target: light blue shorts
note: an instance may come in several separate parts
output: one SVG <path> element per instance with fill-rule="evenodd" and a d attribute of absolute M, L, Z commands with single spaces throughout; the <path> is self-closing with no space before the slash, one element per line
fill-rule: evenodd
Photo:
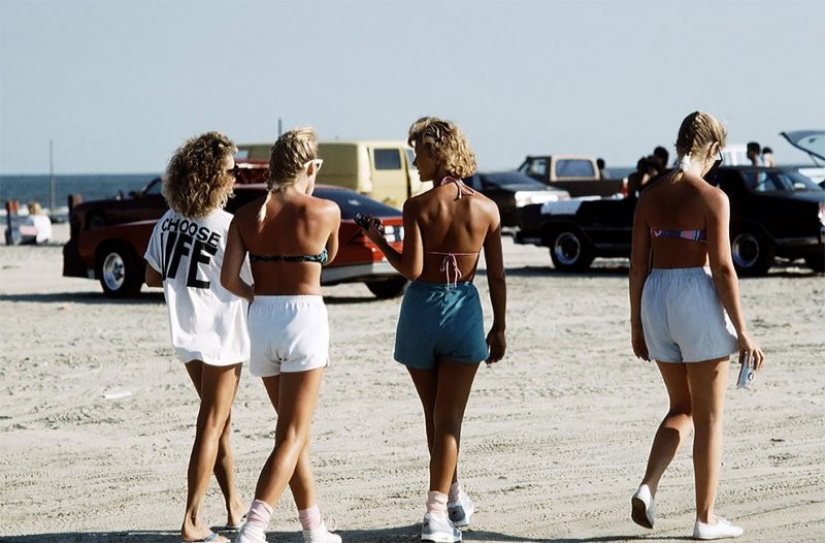
<path fill-rule="evenodd" d="M 661 362 L 699 362 L 726 357 L 738 351 L 738 343 L 734 328 L 719 299 L 709 269 L 701 267 L 693 268 L 653 269 L 647 278 L 642 293 L 641 315 L 644 334 L 650 357 Z"/>
<path fill-rule="evenodd" d="M 322 297 L 318 295 L 282 295 L 280 296 L 255 296 L 253 303 L 249 306 L 248 323 L 251 344 L 250 363 L 250 374 L 260 377 L 270 377 L 286 373 L 302 372 L 329 366 L 329 332 L 328 313 Z"/>
<path fill-rule="evenodd" d="M 397 328 L 394 357 L 396 361 L 415 369 L 434 369 L 438 360 L 448 360 L 472 364 L 482 362 L 488 358 L 488 349 L 483 327 L 483 314 L 477 289 L 471 282 L 461 282 L 456 286 L 415 280 L 406 289 L 401 306 Z"/>

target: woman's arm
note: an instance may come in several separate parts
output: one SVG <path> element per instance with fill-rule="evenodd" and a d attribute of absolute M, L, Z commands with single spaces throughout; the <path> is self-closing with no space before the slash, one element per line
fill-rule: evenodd
<path fill-rule="evenodd" d="M 651 243 L 649 229 L 643 210 L 644 196 L 641 196 L 635 210 L 633 224 L 631 257 L 630 261 L 629 284 L 631 339 L 634 355 L 645 360 L 650 360 L 648 350 L 644 338 L 641 317 L 641 302 L 643 286 L 650 271 Z"/>
<path fill-rule="evenodd" d="M 487 363 L 496 363 L 504 357 L 506 349 L 506 339 L 505 335 L 506 323 L 506 286 L 501 239 L 501 228 L 499 212 L 496 206 L 494 210 L 495 218 L 490 227 L 484 241 L 484 250 L 488 284 L 493 314 L 493 321 L 491 329 L 487 336 L 487 342 L 490 348 L 490 353 Z"/>
<path fill-rule="evenodd" d="M 740 364 L 746 354 L 752 360 L 756 369 L 760 368 L 764 359 L 764 355 L 761 350 L 749 337 L 740 302 L 738 279 L 732 261 L 729 233 L 730 210 L 728 197 L 723 192 L 716 190 L 709 202 L 706 221 L 708 252 L 709 263 L 714 283 L 721 302 L 728 314 L 737 333 L 740 352 Z"/>
<path fill-rule="evenodd" d="M 417 222 L 418 211 L 414 199 L 409 199 L 404 203 L 403 210 L 404 238 L 403 243 L 403 252 L 399 252 L 388 243 L 383 235 L 374 226 L 364 231 L 367 237 L 375 243 L 393 267 L 406 278 L 412 281 L 419 277 L 423 269 L 423 246 L 420 229 Z"/>
<path fill-rule="evenodd" d="M 150 265 L 147 263 L 145 270 L 145 274 L 144 281 L 148 287 L 163 287 L 163 279 L 161 274 Z"/>
<path fill-rule="evenodd" d="M 328 214 L 330 225 L 330 233 L 326 244 L 326 248 L 328 253 L 328 263 L 333 261 L 337 254 L 339 246 L 339 230 L 341 219 L 341 214 L 339 206 L 333 202 L 330 203 Z"/>
<path fill-rule="evenodd" d="M 227 240 L 221 272 L 221 282 L 222 286 L 235 295 L 244 298 L 251 303 L 254 298 L 254 289 L 240 278 L 240 274 L 247 252 L 233 217 L 228 233 Z"/>

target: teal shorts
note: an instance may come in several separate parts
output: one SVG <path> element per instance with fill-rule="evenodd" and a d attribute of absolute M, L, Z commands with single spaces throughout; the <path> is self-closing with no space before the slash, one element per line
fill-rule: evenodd
<path fill-rule="evenodd" d="M 448 360 L 471 364 L 479 363 L 488 359 L 488 348 L 484 334 L 482 309 L 477 289 L 471 282 L 460 282 L 456 286 L 415 280 L 407 288 L 401 305 L 396 334 L 394 359 L 410 368 L 427 370 L 435 368 L 437 361 Z"/>

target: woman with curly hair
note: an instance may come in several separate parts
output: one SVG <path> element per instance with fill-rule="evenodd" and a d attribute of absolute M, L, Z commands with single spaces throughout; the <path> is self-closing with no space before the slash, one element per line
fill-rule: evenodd
<path fill-rule="evenodd" d="M 227 528 L 241 525 L 246 506 L 236 491 L 233 458 L 230 445 L 231 409 L 237 390 L 243 361 L 249 358 L 249 343 L 246 319 L 247 302 L 221 286 L 220 275 L 231 217 L 223 208 L 232 192 L 238 171 L 233 158 L 237 148 L 229 138 L 217 132 L 210 132 L 187 141 L 174 155 L 168 165 L 162 191 L 170 208 L 154 227 L 145 256 L 147 263 L 145 279 L 148 286 L 163 287 L 167 303 L 172 343 L 178 358 L 184 363 L 200 400 L 195 439 L 189 463 L 187 500 L 181 535 L 183 542 L 229 542 L 227 538 L 213 533 L 201 517 L 203 501 L 213 470 L 224 497 L 227 513 Z"/>
<path fill-rule="evenodd" d="M 289 483 L 306 543 L 341 543 L 340 536 L 329 533 L 317 504 L 310 455 L 311 425 L 324 373 L 329 361 L 329 327 L 327 310 L 322 297 L 320 283 L 322 267 L 336 257 L 341 211 L 334 202 L 312 196 L 316 176 L 323 161 L 317 158 L 318 147 L 314 129 L 300 126 L 282 135 L 271 148 L 267 196 L 240 208 L 232 221 L 222 273 L 222 281 L 226 288 L 250 301 L 249 328 L 251 341 L 250 372 L 261 379 L 277 415 L 274 447 L 259 476 L 255 496 L 236 543 L 266 543 L 266 532 L 275 506 Z M 255 287 L 242 279 L 240 272 L 248 254 Z"/>
<path fill-rule="evenodd" d="M 493 201 L 467 187 L 462 181 L 476 170 L 475 156 L 460 128 L 452 122 L 424 116 L 410 126 L 408 141 L 415 151 L 415 161 L 421 180 L 434 182 L 433 189 L 407 200 L 403 206 L 404 246 L 401 254 L 387 243 L 377 220 L 369 220 L 366 233 L 386 256 L 391 265 L 412 282 L 405 292 L 397 325 L 394 359 L 407 367 L 424 409 L 427 440 L 430 453 L 429 486 L 421 537 L 422 541 L 450 543 L 462 540 L 459 527 L 468 526 L 474 506 L 459 484 L 457 469 L 462 421 L 475 375 L 481 362 L 494 363 L 502 359 L 506 350 L 505 331 L 506 289 L 501 240 L 501 226 L 498 208 Z M 484 251 L 493 316 L 492 326 L 485 339 L 481 302 L 473 281 L 482 247 Z"/>
<path fill-rule="evenodd" d="M 642 527 L 653 528 L 655 517 L 654 499 L 662 476 L 693 427 L 694 433 L 693 452 L 696 510 L 693 538 L 703 540 L 738 537 L 744 530 L 715 515 L 714 509 L 721 468 L 723 408 L 731 355 L 737 352 L 740 365 L 749 360 L 757 370 L 763 365 L 764 354 L 748 333 L 739 297 L 738 281 L 732 262 L 729 233 L 730 205 L 726 194 L 703 179 L 718 162 L 727 135 L 718 121 L 706 113 L 694 112 L 683 120 L 676 143 L 678 167 L 651 183 L 639 198 L 634 217 L 629 285 L 632 348 L 636 356 L 645 360 L 655 360 L 667 390 L 670 407 L 653 440 L 644 477 L 631 499 L 631 519 Z"/>

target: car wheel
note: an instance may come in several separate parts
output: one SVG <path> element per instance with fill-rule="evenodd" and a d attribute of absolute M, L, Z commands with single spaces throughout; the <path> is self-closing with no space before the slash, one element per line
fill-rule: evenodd
<path fill-rule="evenodd" d="M 749 229 L 744 229 L 733 234 L 731 245 L 731 249 L 734 266 L 738 274 L 744 276 L 765 276 L 774 261 L 775 251 L 772 245 L 762 233 Z"/>
<path fill-rule="evenodd" d="M 122 244 L 108 246 L 99 251 L 96 259 L 97 269 L 97 275 L 105 296 L 115 298 L 123 298 L 136 296 L 139 292 L 143 283 L 145 270 L 141 261 L 129 246 Z"/>
<path fill-rule="evenodd" d="M 583 271 L 588 269 L 594 258 L 593 251 L 588 241 L 584 239 L 580 232 L 573 230 L 564 230 L 554 234 L 550 247 L 550 255 L 555 268 L 561 271 Z"/>
<path fill-rule="evenodd" d="M 368 289 L 379 299 L 388 299 L 398 297 L 404 290 L 408 281 L 403 277 L 393 277 L 395 278 L 377 281 L 368 281 L 365 283 Z"/>
<path fill-rule="evenodd" d="M 825 254 L 819 254 L 821 255 L 806 256 L 805 259 L 806 264 L 816 272 L 821 273 L 825 272 Z"/>

